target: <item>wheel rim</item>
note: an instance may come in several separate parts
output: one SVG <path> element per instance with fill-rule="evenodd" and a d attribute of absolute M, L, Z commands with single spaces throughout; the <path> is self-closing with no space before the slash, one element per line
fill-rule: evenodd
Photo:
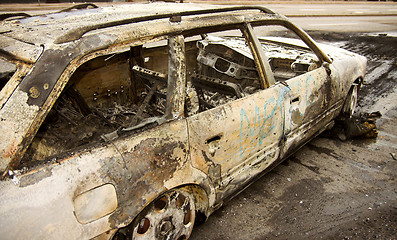
<path fill-rule="evenodd" d="M 164 194 L 145 208 L 144 213 L 138 217 L 133 228 L 132 239 L 137 240 L 155 239 L 174 240 L 181 240 L 188 239 L 193 229 L 195 214 L 195 208 L 193 198 L 189 193 L 182 189 L 175 189 Z"/>
<path fill-rule="evenodd" d="M 357 104 L 357 92 L 358 94 L 357 88 L 358 90 L 357 86 L 354 86 L 351 96 L 349 116 L 351 117 L 354 114 L 355 108 Z"/>
<path fill-rule="evenodd" d="M 358 88 L 355 84 L 355 87 L 354 85 L 349 93 L 348 99 L 346 103 L 343 111 L 348 118 L 350 118 L 353 116 L 357 103 L 358 89 Z"/>

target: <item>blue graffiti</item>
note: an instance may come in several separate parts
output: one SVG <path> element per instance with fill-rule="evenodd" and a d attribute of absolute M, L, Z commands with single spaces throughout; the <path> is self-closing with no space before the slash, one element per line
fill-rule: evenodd
<path fill-rule="evenodd" d="M 308 89 L 309 81 L 311 81 L 315 83 L 315 82 L 314 78 L 310 75 L 309 74 L 306 78 L 305 85 L 306 83 L 305 88 L 305 92 L 306 102 L 306 106 L 310 105 L 309 104 L 308 99 L 308 91 L 307 93 Z"/>
<path fill-rule="evenodd" d="M 271 127 L 265 130 L 265 125 L 269 119 L 273 117 L 278 107 L 280 107 L 281 111 L 281 120 L 280 124 L 284 125 L 283 124 L 284 120 L 284 108 L 283 104 L 286 93 L 290 91 L 289 87 L 283 87 L 276 101 L 274 97 L 273 97 L 268 100 L 263 106 L 264 112 L 263 116 L 261 117 L 260 111 L 258 106 L 255 106 L 255 114 L 253 126 L 252 125 L 245 109 L 243 108 L 241 109 L 240 114 L 241 121 L 240 126 L 240 134 L 239 139 L 240 157 L 243 153 L 242 145 L 243 131 L 244 122 L 246 121 L 248 128 L 248 132 L 251 137 L 253 137 L 257 131 L 258 133 L 258 143 L 261 147 L 264 137 L 265 139 L 269 134 L 275 127 L 275 125 L 269 126 Z M 272 110 L 268 114 L 267 109 L 270 103 L 275 103 Z"/>
<path fill-rule="evenodd" d="M 311 75 L 307 75 L 309 76 L 306 76 L 304 87 L 305 95 L 304 94 L 305 100 L 305 107 L 306 107 L 312 104 L 313 100 L 311 101 L 309 101 L 308 96 L 312 94 L 308 93 L 309 86 L 309 82 L 313 82 L 315 85 L 315 80 Z M 302 85 L 300 81 L 295 81 L 291 83 L 288 85 L 292 88 L 296 86 L 298 88 L 294 91 L 298 92 L 302 89 Z M 294 108 L 290 108 L 289 111 L 289 113 L 291 116 L 294 109 Z M 304 113 L 301 113 L 299 110 L 298 112 L 302 118 L 303 116 Z M 290 119 L 290 123 L 292 126 L 293 122 L 293 120 L 291 117 Z"/>
<path fill-rule="evenodd" d="M 310 93 L 309 90 L 309 83 L 312 82 L 315 84 L 315 79 L 311 75 L 307 75 L 303 85 L 300 81 L 294 81 L 287 83 L 290 85 L 282 88 L 278 97 L 276 101 L 274 97 L 272 97 L 263 105 L 264 113 L 261 117 L 259 106 L 255 106 L 255 115 L 253 125 L 252 124 L 246 110 L 242 108 L 240 112 L 240 116 L 241 120 L 240 128 L 239 145 L 240 155 L 241 157 L 244 151 L 242 144 L 243 136 L 252 137 L 257 133 L 258 137 L 258 145 L 261 146 L 263 141 L 272 131 L 276 126 L 274 125 L 265 130 L 265 125 L 269 119 L 273 117 L 278 107 L 280 107 L 281 115 L 281 119 L 280 123 L 282 126 L 282 131 L 284 131 L 284 124 L 285 119 L 284 104 L 286 94 L 291 91 L 291 88 L 298 88 L 293 92 L 301 92 L 303 86 L 305 88 L 304 91 L 305 96 L 304 97 L 306 108 L 313 103 L 309 98 Z M 248 128 L 248 134 L 245 134 L 243 130 L 244 124 L 246 121 Z M 272 103 L 275 103 L 272 110 L 268 113 L 267 107 Z M 289 113 L 291 116 L 293 108 L 289 108 Z M 292 126 L 292 119 L 290 119 L 291 123 Z M 301 115 L 303 114 L 299 112 Z"/>

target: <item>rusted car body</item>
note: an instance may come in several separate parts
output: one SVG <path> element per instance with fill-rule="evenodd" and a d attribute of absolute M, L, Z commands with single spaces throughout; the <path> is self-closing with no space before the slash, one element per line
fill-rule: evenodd
<path fill-rule="evenodd" d="M 0 236 L 5 239 L 111 239 L 117 230 L 133 239 L 188 239 L 195 219 L 207 217 L 225 201 L 236 194 L 256 178 L 265 173 L 333 123 L 338 116 L 349 116 L 354 109 L 356 94 L 365 74 L 366 58 L 341 49 L 316 44 L 307 34 L 284 17 L 262 7 L 217 7 L 205 5 L 153 3 L 147 4 L 119 5 L 115 7 L 80 9 L 33 17 L 23 15 L 19 18 L 2 20 L 0 27 L 1 84 L 0 101 L 0 142 L 2 179 L 0 185 Z M 259 38 L 254 30 L 258 27 L 280 25 L 295 33 L 306 46 L 284 38 Z M 241 36 L 214 36 L 210 33 L 238 30 Z"/>

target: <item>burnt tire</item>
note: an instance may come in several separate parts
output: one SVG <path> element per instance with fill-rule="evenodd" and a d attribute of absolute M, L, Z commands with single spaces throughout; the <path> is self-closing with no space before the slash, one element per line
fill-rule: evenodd
<path fill-rule="evenodd" d="M 193 229 L 195 218 L 195 205 L 193 196 L 188 192 L 182 188 L 177 189 L 173 189 L 163 194 L 158 198 L 147 206 L 139 216 L 134 221 L 132 228 L 132 239 L 135 240 L 164 239 L 172 239 L 179 240 L 188 239 Z"/>
<path fill-rule="evenodd" d="M 358 96 L 359 85 L 355 84 L 350 88 L 350 89 L 346 98 L 340 114 L 340 119 L 344 120 L 345 119 L 350 119 L 353 115 L 357 104 L 357 100 Z"/>

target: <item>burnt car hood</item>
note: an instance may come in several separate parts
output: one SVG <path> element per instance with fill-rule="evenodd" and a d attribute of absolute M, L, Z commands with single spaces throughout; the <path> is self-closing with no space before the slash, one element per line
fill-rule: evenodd
<path fill-rule="evenodd" d="M 323 50 L 325 54 L 333 60 L 344 59 L 348 57 L 359 58 L 363 61 L 366 61 L 366 58 L 360 55 L 346 50 L 338 47 L 329 45 L 327 44 L 317 43 L 317 44 L 321 50 Z M 309 50 L 309 48 L 300 40 L 291 38 L 277 37 L 259 37 L 260 40 L 270 41 L 273 42 L 280 43 L 288 45 L 295 46 Z"/>

